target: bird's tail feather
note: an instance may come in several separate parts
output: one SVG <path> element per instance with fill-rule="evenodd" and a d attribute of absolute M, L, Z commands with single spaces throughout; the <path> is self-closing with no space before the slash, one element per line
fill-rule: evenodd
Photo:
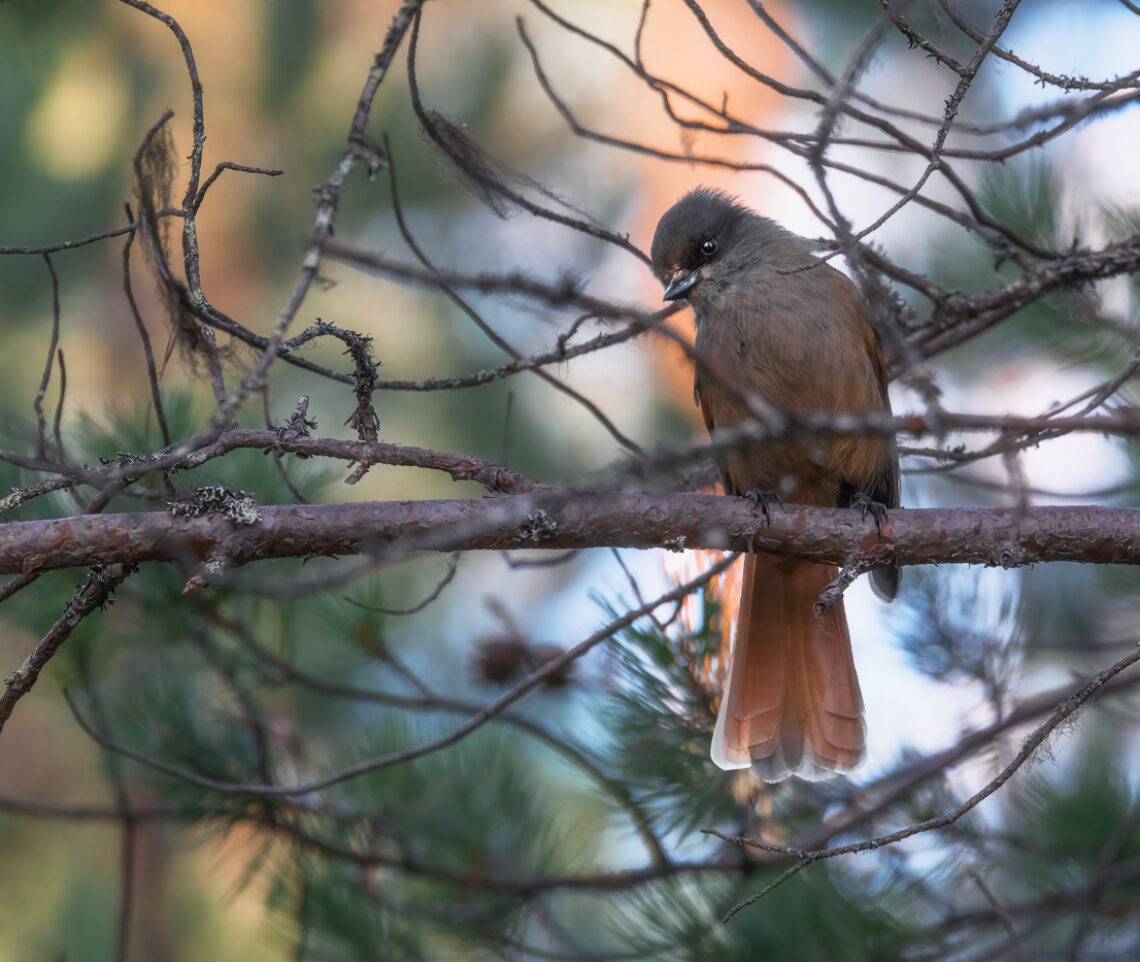
<path fill-rule="evenodd" d="M 832 566 L 801 562 L 791 567 L 778 559 L 748 554 L 745 559 L 738 624 L 711 748 L 713 762 L 725 769 L 752 767 L 764 781 L 779 781 L 793 774 L 812 781 L 855 768 L 866 751 L 863 705 L 856 675 L 842 599 L 817 617 L 813 605 L 839 571 Z"/>

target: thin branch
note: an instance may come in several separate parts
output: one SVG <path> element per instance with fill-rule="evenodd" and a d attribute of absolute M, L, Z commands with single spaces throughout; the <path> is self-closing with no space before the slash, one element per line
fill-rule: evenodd
<path fill-rule="evenodd" d="M 52 297 L 52 323 L 46 360 L 38 391 L 33 401 L 33 406 L 37 421 L 37 442 L 36 446 L 37 456 L 44 460 L 47 456 L 47 429 L 42 407 L 42 403 L 48 387 L 59 339 L 60 315 L 59 282 L 49 254 L 45 253 L 43 257 L 50 276 Z"/>
<path fill-rule="evenodd" d="M 988 725 L 973 730 L 960 736 L 948 747 L 910 762 L 868 785 L 860 786 L 843 810 L 836 813 L 795 839 L 792 847 L 803 850 L 821 849 L 835 837 L 846 834 L 880 816 L 893 805 L 910 796 L 922 785 L 934 778 L 944 775 L 967 759 L 988 748 L 1004 734 L 1048 714 L 1060 704 L 1081 690 L 1091 679 L 1086 678 L 1075 684 L 1062 685 L 1025 699 L 1001 718 Z M 1111 680 L 1105 687 L 1104 694 L 1131 691 L 1140 684 L 1140 675 L 1132 674 Z"/>
<path fill-rule="evenodd" d="M 243 625 L 211 609 L 208 616 L 233 634 L 245 648 L 283 678 L 330 698 L 385 705 L 407 711 L 436 712 L 471 715 L 481 710 L 482 705 L 435 694 L 395 658 L 392 650 L 386 649 L 376 656 L 393 668 L 420 693 L 416 697 L 325 680 L 299 669 L 291 662 L 267 648 Z M 648 812 L 633 796 L 622 780 L 606 774 L 585 749 L 525 715 L 506 711 L 496 716 L 495 721 L 518 729 L 578 767 L 607 792 L 625 809 L 655 864 L 664 865 L 670 860 L 655 832 Z"/>
<path fill-rule="evenodd" d="M 810 864 L 848 854 L 858 854 L 876 850 L 922 833 L 938 830 L 952 825 L 1001 788 L 1041 747 L 1054 731 L 1091 699 L 1114 677 L 1140 660 L 1140 645 L 1134 650 L 1101 672 L 1086 685 L 1059 705 L 1024 742 L 1013 760 L 990 782 L 953 810 L 893 832 L 860 842 L 837 846 L 825 850 L 805 851 L 788 848 L 749 838 L 728 836 L 716 830 L 708 829 L 701 830 L 731 843 L 752 847 L 778 855 L 795 857 L 797 861 L 761 891 L 733 906 L 724 918 L 725 923 L 744 908 L 759 900 Z"/>
<path fill-rule="evenodd" d="M 580 405 L 622 446 L 636 454 L 641 454 L 641 447 L 622 432 L 596 404 L 571 387 L 538 366 L 533 366 L 531 371 L 544 382 Z M 489 340 L 519 364 L 525 360 L 522 354 L 488 324 L 484 318 L 462 297 L 450 286 L 441 283 L 439 290 L 469 318 Z M 395 164 L 386 137 L 385 142 L 389 157 L 389 174 L 393 206 L 400 232 L 410 250 L 425 269 L 436 272 L 437 268 L 416 241 L 406 221 L 398 193 Z"/>
<path fill-rule="evenodd" d="M 213 172 L 202 185 L 194 200 L 193 208 L 196 213 L 204 200 L 208 189 L 222 174 L 226 170 L 257 174 L 270 177 L 275 177 L 284 174 L 283 170 L 244 165 L 226 161 L 217 164 Z"/>
<path fill-rule="evenodd" d="M 412 106 L 424 131 L 432 141 L 451 161 L 483 187 L 506 198 L 511 202 L 531 214 L 607 242 L 631 254 L 648 267 L 650 261 L 647 255 L 630 242 L 629 238 L 600 227 L 581 218 L 574 218 L 535 204 L 518 192 L 510 189 L 502 180 L 488 176 L 486 172 L 477 169 L 460 154 L 453 143 L 441 133 L 439 119 L 426 109 L 421 100 L 416 71 L 416 55 L 423 8 L 417 5 L 407 59 L 407 74 Z"/>
<path fill-rule="evenodd" d="M 109 229 L 81 238 L 44 246 L 0 246 L 0 256 L 11 255 L 45 255 L 62 251 L 75 249 L 104 240 L 130 233 L 136 229 L 137 225 L 131 224 L 124 227 Z"/>
<path fill-rule="evenodd" d="M 11 715 L 16 703 L 32 689 L 43 669 L 59 648 L 89 614 L 104 607 L 113 591 L 128 575 L 131 569 L 125 565 L 109 564 L 93 570 L 86 583 L 78 588 L 62 614 L 20 666 L 5 679 L 5 689 L 0 695 L 0 733 Z"/>
<path fill-rule="evenodd" d="M 149 335 L 134 296 L 130 272 L 130 257 L 131 249 L 136 233 L 132 228 L 124 245 L 122 257 L 123 288 L 143 349 L 152 401 L 164 444 L 168 446 L 172 443 L 161 394 L 158 378 L 158 374 Z M 133 222 L 133 216 L 129 204 L 125 208 L 128 220 Z"/>
<path fill-rule="evenodd" d="M 665 593 L 650 603 L 628 611 L 560 655 L 546 662 L 521 681 L 477 712 L 469 720 L 441 738 L 347 766 L 327 776 L 300 785 L 286 786 L 257 783 L 231 783 L 205 777 L 177 766 L 167 764 L 110 741 L 95 729 L 80 715 L 76 703 L 65 690 L 65 696 L 77 722 L 87 735 L 99 745 L 161 773 L 207 788 L 229 793 L 290 797 L 321 791 L 370 773 L 418 759 L 455 745 L 556 674 L 600 644 L 631 625 L 658 607 L 680 599 L 699 589 L 734 563 L 738 556 L 729 555 L 694 578 Z"/>
<path fill-rule="evenodd" d="M 393 616 L 406 616 L 418 613 L 422 611 L 439 598 L 443 591 L 453 580 L 457 572 L 460 559 L 460 553 L 453 553 L 449 559 L 446 572 L 430 593 L 421 601 L 411 607 L 401 608 L 392 608 L 369 604 L 350 598 L 344 598 L 348 603 L 368 611 Z"/>
<path fill-rule="evenodd" d="M 258 360 L 242 380 L 226 404 L 219 407 L 211 426 L 218 431 L 224 430 L 236 409 L 246 398 L 260 390 L 265 383 L 270 366 L 279 354 L 286 330 L 294 320 L 317 277 L 324 245 L 332 235 L 335 220 L 348 178 L 359 162 L 365 162 L 372 174 L 382 166 L 383 160 L 366 142 L 365 131 L 376 95 L 414 18 L 418 17 L 423 0 L 405 0 L 397 11 L 390 25 L 381 50 L 374 59 L 357 102 L 344 151 L 330 178 L 319 190 L 317 211 L 298 277 L 285 304 L 278 313 Z"/>

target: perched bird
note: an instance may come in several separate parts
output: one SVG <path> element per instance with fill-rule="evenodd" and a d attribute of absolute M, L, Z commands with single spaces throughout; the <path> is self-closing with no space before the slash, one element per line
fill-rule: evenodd
<path fill-rule="evenodd" d="M 778 411 L 844 414 L 890 411 L 884 356 L 859 291 L 844 274 L 813 256 L 813 245 L 721 192 L 701 187 L 680 198 L 660 219 L 652 244 L 652 264 L 669 300 L 686 299 L 695 311 L 697 354 L 708 357 L 732 381 L 751 389 Z M 725 769 L 752 767 L 766 782 L 794 775 L 810 780 L 853 769 L 866 753 L 863 707 L 842 600 L 817 616 L 813 605 L 839 571 L 833 566 L 749 553 L 745 559 L 738 624 L 711 748 L 713 762 Z M 899 469 L 895 443 L 880 436 L 803 436 L 728 450 L 717 462 L 726 494 L 749 497 L 767 511 L 781 500 L 818 506 L 851 506 L 875 513 L 877 523 L 899 500 Z M 709 432 L 751 416 L 739 397 L 698 364 L 694 392 Z M 875 593 L 888 602 L 898 594 L 899 568 L 881 567 L 870 572 Z"/>

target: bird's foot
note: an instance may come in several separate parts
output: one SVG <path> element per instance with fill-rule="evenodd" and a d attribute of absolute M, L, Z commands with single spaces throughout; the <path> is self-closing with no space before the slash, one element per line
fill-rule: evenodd
<path fill-rule="evenodd" d="M 770 510 L 774 506 L 783 507 L 783 501 L 774 491 L 756 486 L 745 492 L 743 496 L 761 510 L 770 528 L 772 520 Z"/>
<path fill-rule="evenodd" d="M 857 491 L 851 497 L 850 504 L 852 508 L 860 511 L 864 520 L 869 514 L 873 517 L 877 531 L 881 536 L 883 523 L 887 520 L 887 508 L 885 504 L 875 500 L 863 491 Z"/>

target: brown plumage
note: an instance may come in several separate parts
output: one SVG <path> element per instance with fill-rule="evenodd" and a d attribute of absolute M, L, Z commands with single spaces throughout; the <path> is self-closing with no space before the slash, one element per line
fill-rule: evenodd
<path fill-rule="evenodd" d="M 682 198 L 660 219 L 652 245 L 652 262 L 669 299 L 688 298 L 697 322 L 696 347 L 734 380 L 756 391 L 772 407 L 787 412 L 853 413 L 890 410 L 882 351 L 859 292 L 844 274 L 814 258 L 810 243 L 720 193 L 701 187 Z M 835 567 L 749 554 L 745 565 L 738 625 L 712 745 L 712 759 L 723 768 L 752 767 L 769 782 L 794 774 L 811 779 L 853 769 L 864 755 L 863 708 L 842 601 L 817 618 L 814 602 L 838 573 Z M 785 501 L 825 506 L 850 506 L 868 498 L 889 508 L 899 504 L 898 462 L 894 442 L 872 437 L 821 437 L 757 444 L 724 454 L 718 463 L 727 495 L 774 494 Z M 736 394 L 698 367 L 694 390 L 709 432 L 750 416 Z M 899 570 L 890 566 L 872 571 L 873 588 L 887 601 L 898 593 Z"/>

